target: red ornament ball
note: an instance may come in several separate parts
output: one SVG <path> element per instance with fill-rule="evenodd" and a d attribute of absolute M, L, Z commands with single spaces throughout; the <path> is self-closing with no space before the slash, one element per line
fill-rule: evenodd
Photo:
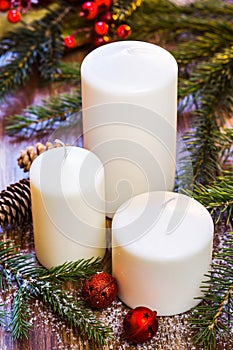
<path fill-rule="evenodd" d="M 8 11 L 10 9 L 11 5 L 10 1 L 2 0 L 0 0 L 0 11 L 5 12 L 3 11 Z"/>
<path fill-rule="evenodd" d="M 125 337 L 135 343 L 142 343 L 147 341 L 151 339 L 156 333 L 158 329 L 158 325 L 157 312 L 153 311 L 147 307 L 139 306 L 134 309 L 130 310 L 126 315 L 123 322 L 123 326 L 125 335 Z"/>
<path fill-rule="evenodd" d="M 80 16 L 84 17 L 85 19 L 90 20 L 94 19 L 98 14 L 98 7 L 96 3 L 97 2 L 89 1 L 82 4 L 81 9 Z"/>
<path fill-rule="evenodd" d="M 93 308 L 104 308 L 108 306 L 116 299 L 118 290 L 116 279 L 109 274 L 105 272 L 100 272 L 102 273 L 97 273 L 92 276 L 84 282 L 82 289 L 82 294 L 86 303 Z"/>
<path fill-rule="evenodd" d="M 21 13 L 17 10 L 15 9 L 13 9 L 9 11 L 7 15 L 7 17 L 8 21 L 12 23 L 16 23 L 20 21 L 21 17 Z"/>
<path fill-rule="evenodd" d="M 76 43 L 77 44 L 75 39 L 74 36 L 70 35 L 64 38 L 64 45 L 68 48 L 72 48 L 76 47 Z"/>
<path fill-rule="evenodd" d="M 99 21 L 95 23 L 94 29 L 96 33 L 96 34 L 100 35 L 104 35 L 108 33 L 109 27 L 107 23 L 102 21 Z"/>
<path fill-rule="evenodd" d="M 122 39 L 126 39 L 131 33 L 131 27 L 129 25 L 125 24 L 120 24 L 122 25 L 119 25 L 116 31 L 116 35 L 120 38 Z"/>

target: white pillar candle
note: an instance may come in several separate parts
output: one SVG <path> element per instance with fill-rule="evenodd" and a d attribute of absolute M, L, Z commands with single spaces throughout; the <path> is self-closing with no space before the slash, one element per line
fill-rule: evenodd
<path fill-rule="evenodd" d="M 36 158 L 32 164 L 30 171 L 30 178 L 33 224 L 36 255 L 41 264 L 48 268 L 61 264 L 68 261 L 74 261 L 82 258 L 101 257 L 104 255 L 106 246 L 105 227 L 104 181 L 104 171 L 103 166 L 97 156 L 87 150 L 76 147 L 59 147 L 45 152 Z"/>
<path fill-rule="evenodd" d="M 106 209 L 108 217 L 112 217 L 118 207 L 129 198 L 140 193 L 153 190 L 172 190 L 174 185 L 176 148 L 177 85 L 177 64 L 173 56 L 166 50 L 156 45 L 144 42 L 134 41 L 123 41 L 108 44 L 94 50 L 85 57 L 81 66 L 84 146 L 98 155 L 105 167 L 106 185 Z"/>
<path fill-rule="evenodd" d="M 201 302 L 193 298 L 202 296 L 200 287 L 210 266 L 211 261 L 214 225 L 211 216 L 204 206 L 190 197 L 177 193 L 162 191 L 140 194 L 124 204 L 117 210 L 112 223 L 113 246 L 112 257 L 112 272 L 118 283 L 120 299 L 131 308 L 142 305 L 157 311 L 158 315 L 169 316 L 184 312 Z"/>

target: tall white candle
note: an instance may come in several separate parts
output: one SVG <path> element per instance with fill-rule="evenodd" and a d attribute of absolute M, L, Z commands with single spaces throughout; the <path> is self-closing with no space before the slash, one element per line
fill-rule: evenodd
<path fill-rule="evenodd" d="M 176 126 L 177 104 L 177 64 L 173 56 L 167 51 L 159 46 L 144 42 L 134 41 L 124 41 L 107 44 L 94 50 L 86 56 L 82 63 L 81 70 L 83 113 L 84 146 L 98 155 L 105 167 L 106 185 L 106 207 L 107 215 L 111 218 L 119 206 L 129 198 L 137 194 L 153 190 L 172 190 L 174 185 L 176 154 Z"/>
<path fill-rule="evenodd" d="M 143 305 L 157 311 L 159 315 L 168 316 L 184 312 L 197 305 L 200 301 L 193 298 L 202 296 L 200 288 L 202 281 L 206 280 L 205 274 L 209 271 L 211 260 L 214 228 L 212 219 L 208 211 L 197 201 L 187 196 L 181 194 L 163 191 L 140 194 L 121 206 L 117 211 L 113 219 L 112 228 L 113 241 L 112 262 L 112 272 L 118 283 L 119 289 L 119 296 L 125 304 L 133 308 L 137 306 Z"/>
<path fill-rule="evenodd" d="M 92 153 L 87 150 L 76 147 L 59 147 L 45 152 L 38 156 L 32 164 L 30 171 L 30 178 L 33 224 L 36 255 L 41 264 L 48 268 L 61 264 L 67 261 L 74 261 L 82 258 L 101 257 L 104 255 L 106 246 L 105 233 L 105 215 L 104 192 L 104 171 L 103 166 L 99 159 Z"/>

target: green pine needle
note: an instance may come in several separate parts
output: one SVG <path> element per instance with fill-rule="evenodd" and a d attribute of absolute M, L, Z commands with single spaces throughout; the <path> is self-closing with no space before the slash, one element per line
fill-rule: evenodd
<path fill-rule="evenodd" d="M 209 278 L 210 288 L 209 288 L 208 284 L 204 287 L 202 289 L 205 294 L 203 302 L 194 309 L 192 313 L 192 317 L 189 321 L 192 329 L 194 342 L 200 345 L 205 349 L 214 349 L 218 341 L 218 337 L 223 339 L 232 338 L 233 316 L 233 236 L 231 232 L 221 252 L 216 255 L 214 261 L 215 261 L 212 265 L 212 270 L 207 277 Z"/>
<path fill-rule="evenodd" d="M 5 306 L 4 303 L 0 303 L 0 325 L 6 325 L 6 323 L 7 311 L 5 310 L 4 309 Z"/>
<path fill-rule="evenodd" d="M 17 292 L 14 298 L 13 304 L 13 308 L 11 317 L 11 321 L 9 325 L 9 328 L 13 337 L 16 341 L 16 339 L 28 338 L 30 329 L 32 328 L 32 324 L 28 321 L 30 314 L 30 307 L 29 302 L 32 298 L 32 297 L 29 292 L 29 290 L 30 286 L 26 284 L 24 285 L 22 284 L 17 291 Z"/>
<path fill-rule="evenodd" d="M 43 281 L 53 281 L 62 282 L 67 280 L 72 281 L 76 281 L 78 277 L 79 278 L 82 278 L 87 277 L 95 273 L 103 268 L 102 263 L 102 259 L 100 258 L 95 258 L 97 259 L 90 258 L 92 259 L 83 259 L 73 262 L 67 262 L 59 266 L 51 268 L 47 270 L 42 270 L 39 275 L 39 279 Z"/>
<path fill-rule="evenodd" d="M 62 94 L 48 98 L 48 99 L 43 101 L 43 105 L 33 105 L 23 110 L 22 115 L 12 115 L 7 118 L 7 124 L 6 130 L 9 136 L 16 136 L 20 134 L 29 137 L 35 133 L 40 134 L 44 134 L 54 129 L 60 123 L 64 124 L 68 122 L 71 116 L 78 113 L 81 109 L 81 99 L 79 90 L 69 94 Z"/>
<path fill-rule="evenodd" d="M 84 336 L 103 345 L 111 336 L 111 329 L 100 322 L 92 310 L 88 309 L 82 301 L 78 301 L 71 295 L 67 291 L 63 290 L 63 282 L 70 281 L 75 281 L 79 278 L 85 278 L 95 273 L 102 268 L 102 262 L 101 258 L 82 259 L 72 262 L 68 262 L 48 270 L 42 266 L 38 266 L 33 256 L 29 254 L 25 255 L 19 253 L 18 247 L 14 245 L 12 241 L 4 239 L 2 234 L 0 244 L 0 278 L 1 288 L 5 291 L 12 293 L 13 299 L 13 308 L 12 313 L 7 316 L 10 317 L 9 328 L 14 339 L 28 338 L 28 333 L 32 326 L 30 319 L 30 304 L 35 298 L 41 300 L 66 323 L 82 332 Z M 3 311 L 0 314 L 0 321 L 4 321 L 7 312 Z M 3 302 L 2 307 L 6 306 Z"/>
<path fill-rule="evenodd" d="M 186 192 L 194 198 L 201 203 L 210 211 L 211 215 L 215 218 L 215 222 L 217 223 L 221 220 L 225 220 L 228 225 L 233 218 L 233 187 L 232 174 L 226 174 L 225 172 L 225 176 L 219 177 L 211 184 L 205 186 L 201 184 L 195 185 L 193 188 L 193 192 Z"/>
<path fill-rule="evenodd" d="M 88 309 L 82 301 L 78 301 L 71 295 L 66 291 L 60 289 L 55 285 L 48 282 L 44 283 L 39 282 L 31 283 L 32 293 L 34 292 L 37 297 L 40 297 L 43 302 L 49 305 L 49 308 L 60 317 L 64 320 L 66 320 L 69 325 L 77 329 L 87 336 L 88 339 L 97 342 L 101 345 L 106 345 L 107 341 L 111 338 L 111 334 L 112 332 L 110 328 L 103 325 L 98 319 L 95 314 L 92 310 Z"/>
<path fill-rule="evenodd" d="M 63 55 L 64 47 L 61 32 L 61 24 L 65 16 L 70 12 L 71 8 L 67 6 L 64 8 L 58 7 L 58 9 L 48 12 L 41 20 L 37 20 L 32 23 L 24 25 L 18 28 L 17 33 L 13 32 L 7 33 L 2 39 L 0 43 L 0 57 L 7 55 L 7 59 L 1 68 L 0 83 L 0 99 L 8 93 L 15 90 L 20 85 L 24 83 L 30 76 L 34 63 L 40 61 L 38 66 L 40 74 L 43 79 L 52 79 L 58 72 L 58 65 Z"/>
<path fill-rule="evenodd" d="M 114 19 L 120 22 L 124 21 L 134 13 L 141 5 L 143 1 L 144 0 L 114 0 L 111 9 Z"/>

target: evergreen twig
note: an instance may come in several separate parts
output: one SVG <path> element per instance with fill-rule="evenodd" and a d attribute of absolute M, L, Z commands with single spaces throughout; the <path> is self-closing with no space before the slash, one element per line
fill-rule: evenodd
<path fill-rule="evenodd" d="M 187 192 L 189 194 L 201 203 L 208 209 L 215 219 L 217 224 L 221 219 L 225 219 L 227 225 L 233 217 L 233 186 L 232 177 L 229 173 L 222 177 L 218 177 L 213 183 L 206 186 L 201 184 L 195 185 L 193 189 L 193 193 Z"/>
<path fill-rule="evenodd" d="M 102 345 L 106 345 L 106 340 L 111 338 L 111 329 L 103 325 L 98 319 L 93 312 L 85 306 L 84 302 L 75 300 L 73 296 L 69 295 L 66 291 L 60 289 L 57 285 L 46 282 L 38 282 L 31 283 L 32 291 L 35 295 L 40 297 L 44 303 L 47 303 L 51 309 L 71 326 L 77 328 L 87 336 L 89 340 L 91 339 L 95 342 L 97 342 Z"/>
<path fill-rule="evenodd" d="M 28 290 L 30 286 L 22 284 L 17 291 L 17 292 L 14 298 L 12 314 L 11 319 L 11 321 L 9 325 L 12 335 L 15 340 L 17 339 L 28 338 L 29 334 L 28 334 L 30 329 L 32 328 L 32 324 L 28 321 L 30 314 L 30 307 L 29 302 L 32 298 Z"/>
<path fill-rule="evenodd" d="M 58 281 L 62 282 L 67 280 L 72 281 L 76 281 L 78 277 L 79 278 L 87 277 L 93 274 L 98 270 L 102 269 L 102 259 L 98 258 L 94 259 L 93 258 L 89 259 L 85 259 L 87 260 L 82 259 L 74 262 L 67 262 L 62 265 L 55 267 L 51 268 L 48 270 L 43 270 L 39 275 L 40 280 L 47 281 Z"/>
<path fill-rule="evenodd" d="M 189 321 L 192 329 L 194 342 L 202 345 L 204 349 L 215 349 L 219 337 L 224 339 L 228 337 L 232 339 L 233 315 L 233 273 L 232 275 L 233 267 L 233 237 L 231 233 L 221 252 L 216 255 L 214 262 L 212 265 L 212 270 L 209 274 L 207 283 L 203 285 L 202 290 L 205 294 L 203 298 L 203 302 L 200 304 L 193 310 L 192 317 Z"/>
<path fill-rule="evenodd" d="M 7 323 L 5 321 L 5 320 L 7 313 L 4 309 L 3 309 L 5 305 L 2 303 L 0 305 L 0 325 Z"/>
<path fill-rule="evenodd" d="M 21 115 L 13 115 L 8 117 L 7 120 L 8 125 L 6 128 L 7 133 L 12 136 L 17 135 L 21 133 L 25 136 L 29 137 L 36 133 L 44 134 L 50 131 L 56 127 L 58 123 L 63 123 L 69 119 L 73 114 L 77 114 L 81 109 L 81 101 L 80 92 L 76 90 L 76 92 L 69 94 L 68 93 L 55 96 L 43 101 L 43 105 L 34 105 L 30 106 L 23 111 Z"/>
<path fill-rule="evenodd" d="M 111 10 L 112 10 L 113 16 L 115 20 L 120 21 L 120 22 L 125 20 L 129 17 L 132 16 L 133 12 L 137 10 L 141 5 L 143 1 L 144 0 L 114 0 L 113 3 Z"/>
<path fill-rule="evenodd" d="M 70 12 L 71 8 L 68 6 L 62 8 L 58 6 L 58 9 L 48 12 L 41 20 L 37 20 L 32 23 L 19 27 L 17 33 L 13 32 L 10 32 L 3 37 L 0 44 L 0 56 L 11 53 L 11 58 L 6 64 L 1 67 L 0 86 L 0 98 L 5 96 L 9 92 L 14 90 L 20 85 L 26 81 L 32 71 L 33 64 L 39 60 L 40 63 L 38 67 L 42 78 L 47 79 L 52 79 L 54 75 L 58 72 L 58 64 L 62 57 L 64 49 L 63 42 L 61 35 L 61 24 L 65 16 Z"/>
<path fill-rule="evenodd" d="M 11 319 L 9 325 L 12 334 L 15 339 L 20 339 L 28 336 L 28 332 L 31 327 L 31 323 L 29 319 L 30 313 L 30 302 L 35 298 L 41 300 L 46 303 L 48 307 L 70 325 L 78 329 L 86 334 L 87 338 L 105 345 L 107 340 L 111 335 L 111 329 L 102 324 L 91 310 L 86 308 L 85 304 L 81 301 L 77 301 L 76 298 L 63 289 L 62 283 L 66 281 L 73 281 L 80 277 L 86 277 L 96 272 L 101 266 L 101 258 L 85 260 L 81 259 L 75 262 L 65 263 L 62 265 L 48 270 L 41 266 L 37 266 L 34 258 L 31 254 L 23 255 L 18 252 L 18 248 L 10 241 L 1 240 L 0 243 L 0 278 L 1 286 L 6 290 L 14 287 L 13 313 L 10 316 Z M 2 312 L 2 318 L 5 316 Z"/>

